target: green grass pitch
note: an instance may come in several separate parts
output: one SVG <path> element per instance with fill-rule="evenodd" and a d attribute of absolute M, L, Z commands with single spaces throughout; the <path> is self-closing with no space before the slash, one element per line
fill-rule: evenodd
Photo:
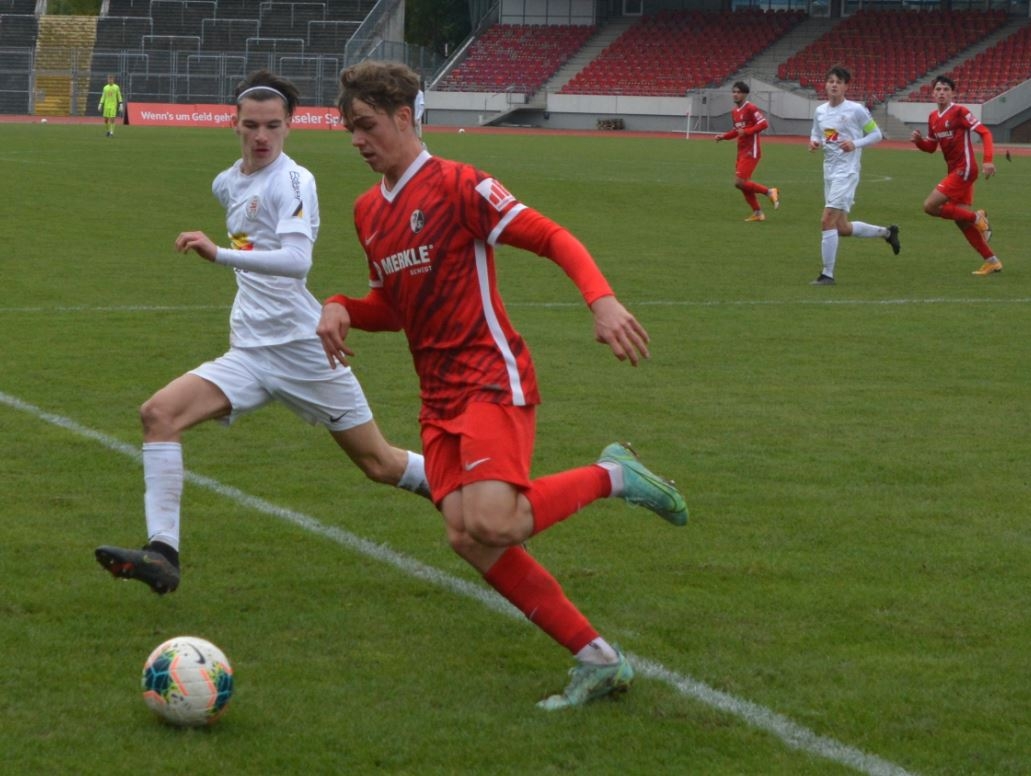
<path fill-rule="evenodd" d="M 5 774 L 282 774 L 1026 774 L 1030 764 L 1031 480 L 1031 366 L 1027 199 L 1031 158 L 1000 159 L 998 177 L 977 184 L 977 203 L 991 214 L 1003 274 L 971 277 L 980 260 L 953 225 L 922 214 L 922 200 L 945 172 L 941 156 L 882 146 L 868 149 L 853 219 L 901 226 L 901 256 L 877 239 L 841 241 L 836 288 L 810 287 L 820 268 L 821 159 L 800 144 L 768 142 L 755 179 L 780 187 L 783 205 L 762 224 L 746 224 L 747 206 L 732 185 L 734 147 L 705 138 L 426 133 L 431 151 L 488 169 L 522 200 L 571 228 L 589 246 L 619 295 L 651 332 L 652 360 L 633 370 L 593 342 L 590 318 L 572 284 L 549 262 L 506 248 L 498 251 L 499 277 L 510 313 L 534 350 L 543 389 L 535 467 L 540 475 L 591 461 L 613 439 L 631 440 L 647 463 L 683 486 L 692 514 L 684 530 L 618 502 L 599 503 L 531 541 L 531 548 L 599 629 L 638 658 L 640 676 L 631 694 L 568 713 L 545 715 L 533 703 L 563 685 L 571 658 L 535 629 L 496 605 L 484 583 L 449 550 L 438 515 L 422 500 L 365 482 L 326 436 L 275 406 L 227 429 L 210 423 L 187 433 L 182 587 L 162 599 L 137 583 L 115 583 L 92 559 L 94 545 L 144 541 L 137 406 L 168 380 L 226 349 L 232 272 L 172 250 L 177 232 L 200 228 L 223 240 L 223 214 L 209 191 L 213 176 L 239 156 L 235 135 L 226 130 L 121 127 L 110 141 L 99 126 L 0 125 L 4 242 L 0 257 L 0 439 L 0 749 Z M 235 664 L 237 691 L 226 716 L 210 731 L 179 731 L 158 723 L 140 699 L 139 672 L 152 647 L 183 632 L 212 639 Z M 367 276 L 350 220 L 353 197 L 375 182 L 342 133 L 296 132 L 287 149 L 318 178 L 323 222 L 309 285 L 317 296 L 362 290 Z M 388 438 L 417 447 L 417 384 L 400 336 L 354 334 L 355 366 Z"/>

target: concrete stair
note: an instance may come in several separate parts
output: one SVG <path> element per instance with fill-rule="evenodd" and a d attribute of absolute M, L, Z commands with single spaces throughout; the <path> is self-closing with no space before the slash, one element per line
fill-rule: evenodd
<path fill-rule="evenodd" d="M 823 36 L 840 23 L 841 19 L 810 18 L 804 20 L 749 62 L 739 71 L 726 80 L 728 84 L 738 80 L 744 80 L 748 77 L 755 77 L 767 82 L 788 86 L 788 82 L 781 82 L 777 76 L 777 67 L 791 56 Z"/>
<path fill-rule="evenodd" d="M 525 104 L 514 106 L 506 111 L 481 119 L 481 125 L 500 125 L 524 112 L 542 112 L 547 106 L 547 95 L 558 91 L 633 24 L 637 20 L 621 18 L 607 24 L 600 29 L 571 57 L 557 71 L 536 93 L 530 96 Z"/>
<path fill-rule="evenodd" d="M 97 16 L 69 16 L 48 14 L 41 17 L 36 49 L 35 115 L 52 116 L 85 115 L 90 77 L 90 62 L 96 37 Z"/>
<path fill-rule="evenodd" d="M 630 28 L 637 20 L 633 18 L 621 18 L 611 21 L 598 30 L 577 53 L 563 64 L 534 97 L 543 107 L 547 94 L 557 92 L 599 55 L 620 36 Z"/>

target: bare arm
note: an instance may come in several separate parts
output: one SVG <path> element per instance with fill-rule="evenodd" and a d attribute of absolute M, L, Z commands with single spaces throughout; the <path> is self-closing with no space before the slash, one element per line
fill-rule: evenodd
<path fill-rule="evenodd" d="M 600 343 L 607 344 L 619 361 L 629 360 L 632 366 L 636 366 L 640 360 L 651 358 L 648 346 L 650 339 L 645 329 L 627 309 L 613 296 L 603 296 L 590 305 L 595 325 L 595 338 Z"/>

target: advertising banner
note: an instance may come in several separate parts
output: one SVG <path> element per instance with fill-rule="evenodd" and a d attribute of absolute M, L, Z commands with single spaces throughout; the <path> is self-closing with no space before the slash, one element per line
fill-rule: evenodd
<path fill-rule="evenodd" d="M 231 121 L 236 112 L 235 106 L 203 104 L 138 103 L 130 101 L 127 105 L 128 117 L 128 124 L 136 126 L 179 126 L 224 127 L 231 126 Z M 297 107 L 290 126 L 294 129 L 319 129 L 323 130 L 342 129 L 339 118 L 339 113 L 335 107 L 302 107 Z"/>

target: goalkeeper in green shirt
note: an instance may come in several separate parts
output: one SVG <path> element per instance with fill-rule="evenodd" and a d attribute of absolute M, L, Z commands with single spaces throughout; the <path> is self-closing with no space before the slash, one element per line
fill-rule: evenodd
<path fill-rule="evenodd" d="M 121 114 L 124 106 L 122 94 L 120 88 L 115 82 L 114 74 L 108 74 L 107 83 L 103 88 L 98 108 L 104 119 L 107 137 L 113 137 L 116 120 Z"/>

